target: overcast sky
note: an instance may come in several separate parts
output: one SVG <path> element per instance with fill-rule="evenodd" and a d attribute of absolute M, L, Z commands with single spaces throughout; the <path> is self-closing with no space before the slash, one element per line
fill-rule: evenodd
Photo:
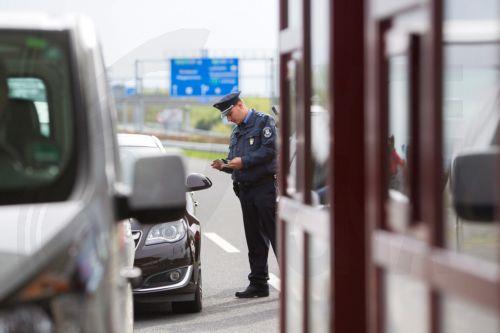
<path fill-rule="evenodd" d="M 277 0 L 84 0 L 0 0 L 0 10 L 42 11 L 52 14 L 81 13 L 90 17 L 95 23 L 103 46 L 105 59 L 108 66 L 115 62 L 143 44 L 167 33 L 181 29 L 199 29 L 203 31 L 208 32 L 208 37 L 200 39 L 206 40 L 204 47 L 210 49 L 248 49 L 252 50 L 261 49 L 272 50 L 277 47 L 278 25 Z"/>

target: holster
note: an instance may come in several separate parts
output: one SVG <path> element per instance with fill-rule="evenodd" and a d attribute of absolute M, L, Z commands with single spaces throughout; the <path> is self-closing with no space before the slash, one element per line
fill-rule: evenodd
<path fill-rule="evenodd" d="M 239 197 L 240 190 L 237 182 L 233 182 L 233 190 L 236 196 Z"/>

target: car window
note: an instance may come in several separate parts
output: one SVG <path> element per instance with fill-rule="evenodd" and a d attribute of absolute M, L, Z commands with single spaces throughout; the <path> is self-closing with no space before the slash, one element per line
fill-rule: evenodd
<path fill-rule="evenodd" d="M 28 32 L 5 30 L 0 30 L 0 177 L 2 181 L 0 185 L 0 204 L 24 202 L 64 201 L 70 195 L 76 175 L 75 131 L 72 80 L 69 53 L 69 38 L 66 32 Z"/>

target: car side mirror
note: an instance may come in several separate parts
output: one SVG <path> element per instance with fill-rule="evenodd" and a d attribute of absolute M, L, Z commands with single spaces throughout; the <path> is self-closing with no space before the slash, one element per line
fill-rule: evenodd
<path fill-rule="evenodd" d="M 186 184 L 187 191 L 196 191 L 210 188 L 212 186 L 212 182 L 209 178 L 202 174 L 196 173 L 192 173 L 187 177 Z"/>
<path fill-rule="evenodd" d="M 453 199 L 453 204 L 459 217 L 468 220 L 474 221 L 491 222 L 495 220 L 500 200 L 500 149 L 495 148 L 490 150 L 470 153 L 460 155 L 453 161 L 451 177 L 451 188 Z"/>
<path fill-rule="evenodd" d="M 140 222 L 146 224 L 163 222 L 168 219 L 180 219 L 184 214 L 186 207 L 186 191 L 184 166 L 181 157 L 176 155 L 161 154 L 157 155 L 139 158 L 135 163 L 132 185 L 132 189 L 124 188 L 118 189 L 119 192 L 116 197 L 118 219 L 135 218 Z"/>

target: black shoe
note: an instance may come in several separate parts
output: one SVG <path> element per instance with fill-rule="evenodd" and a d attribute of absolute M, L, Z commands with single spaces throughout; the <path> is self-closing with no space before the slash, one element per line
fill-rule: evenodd
<path fill-rule="evenodd" d="M 249 298 L 264 297 L 268 297 L 269 295 L 269 286 L 267 285 L 258 286 L 250 284 L 244 291 L 236 292 L 235 295 L 238 298 Z"/>

